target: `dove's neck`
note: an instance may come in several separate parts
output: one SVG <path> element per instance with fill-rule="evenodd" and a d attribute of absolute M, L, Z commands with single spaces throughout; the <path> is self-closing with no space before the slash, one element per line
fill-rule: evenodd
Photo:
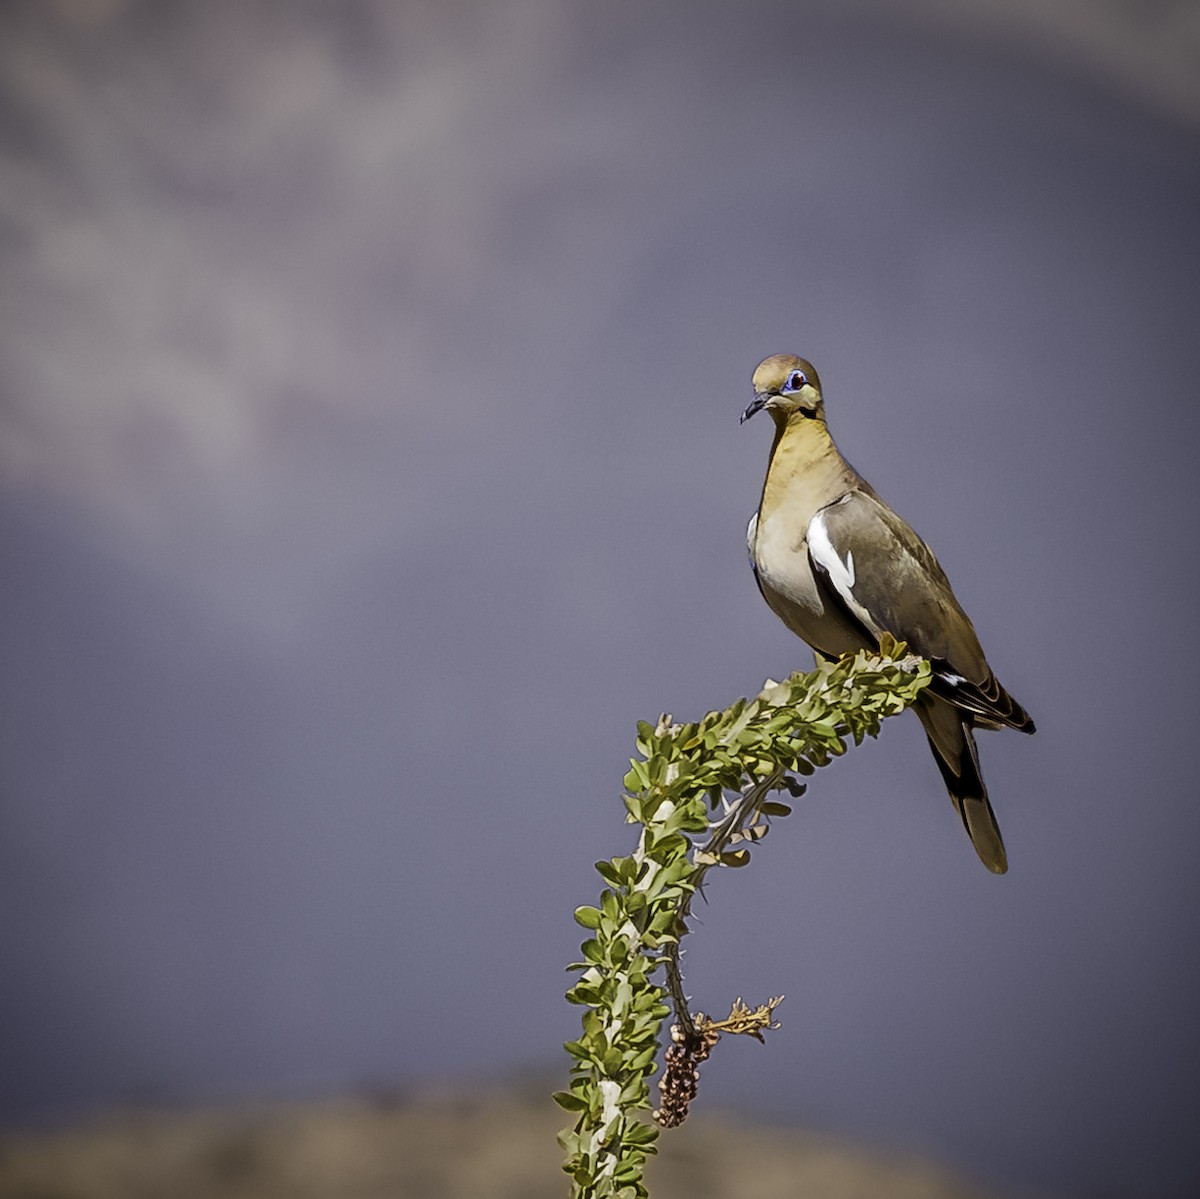
<path fill-rule="evenodd" d="M 842 457 L 830 435 L 823 419 L 799 416 L 777 427 L 760 509 L 766 513 L 781 505 L 791 508 L 806 523 L 815 511 L 850 489 L 863 486 L 863 480 Z"/>

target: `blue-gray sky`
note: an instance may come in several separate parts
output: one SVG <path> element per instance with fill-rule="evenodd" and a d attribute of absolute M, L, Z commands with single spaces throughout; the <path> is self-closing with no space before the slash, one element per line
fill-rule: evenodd
<path fill-rule="evenodd" d="M 1196 1124 L 1200 802 L 1192 760 L 1200 289 L 1200 85 L 1188 88 L 1189 5 L 1120 25 L 1121 5 L 1059 6 L 1044 31 L 1020 5 L 898 6 L 803 4 L 350 3 L 345 6 L 61 0 L 5 6 L 0 52 L 0 453 L 4 566 L 0 874 L 0 1112 L 21 1121 L 118 1102 L 344 1089 L 560 1066 L 578 1015 L 561 1001 L 580 934 L 569 913 L 599 889 L 590 862 L 629 848 L 618 791 L 637 718 L 700 715 L 810 660 L 757 596 L 742 541 L 765 467 L 769 429 L 737 426 L 755 363 L 769 352 L 802 352 L 821 369 L 832 428 L 846 454 L 938 550 L 1002 680 L 1038 719 L 1039 736 L 984 735 L 981 753 L 1013 868 L 998 880 L 979 867 L 910 717 L 823 773 L 748 869 L 716 880 L 687 964 L 698 1005 L 786 992 L 771 1050 L 731 1044 L 706 1065 L 702 1099 L 934 1153 L 994 1182 L 1086 1195 L 1184 1195 L 1200 1185 Z"/>

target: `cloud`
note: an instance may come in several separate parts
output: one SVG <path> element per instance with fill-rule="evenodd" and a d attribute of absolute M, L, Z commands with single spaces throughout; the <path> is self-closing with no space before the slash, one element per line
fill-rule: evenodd
<path fill-rule="evenodd" d="M 0 251 L 8 316 L 0 335 L 8 409 L 0 428 L 0 465 L 16 486 L 70 496 L 129 548 L 187 568 L 197 534 L 235 574 L 250 561 L 281 562 L 286 576 L 320 545 L 324 562 L 434 518 L 434 462 L 453 466 L 456 446 L 500 425 L 527 390 L 502 386 L 512 367 L 469 350 L 480 329 L 476 305 L 512 253 L 502 228 L 528 180 L 530 139 L 512 136 L 530 87 L 546 86 L 558 24 L 543 5 L 434 17 L 434 6 L 364 6 L 329 22 L 311 22 L 276 6 L 168 6 L 157 21 L 138 21 L 133 11 L 90 14 L 101 29 L 84 37 L 53 23 L 28 22 L 3 51 L 11 100 L 34 132 L 0 163 L 10 235 Z M 386 515 L 378 505 L 385 470 L 390 488 Z M 392 446 L 391 464 L 369 447 Z"/>

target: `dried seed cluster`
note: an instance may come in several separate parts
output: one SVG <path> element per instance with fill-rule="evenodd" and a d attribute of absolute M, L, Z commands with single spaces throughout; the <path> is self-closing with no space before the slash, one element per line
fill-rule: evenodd
<path fill-rule="evenodd" d="M 661 1106 L 651 1113 L 655 1122 L 663 1128 L 677 1127 L 687 1118 L 690 1103 L 697 1095 L 700 1066 L 720 1038 L 720 1034 L 702 1023 L 703 1018 L 697 1014 L 697 1031 L 690 1036 L 677 1024 L 671 1026 L 670 1032 L 672 1044 L 664 1053 L 665 1069 L 660 1085 Z"/>

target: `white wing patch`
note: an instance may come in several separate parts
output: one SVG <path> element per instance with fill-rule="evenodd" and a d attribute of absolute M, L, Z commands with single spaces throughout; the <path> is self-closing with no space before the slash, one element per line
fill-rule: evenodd
<path fill-rule="evenodd" d="M 848 553 L 845 563 L 840 559 L 830 540 L 822 513 L 818 512 L 811 520 L 808 531 L 808 543 L 810 552 L 817 564 L 826 571 L 839 594 L 844 600 L 851 594 L 855 579 L 852 551 Z"/>
<path fill-rule="evenodd" d="M 747 526 L 746 535 L 747 550 L 752 568 L 755 566 L 755 545 L 757 533 L 758 519 L 758 513 L 756 510 L 750 518 Z"/>
<path fill-rule="evenodd" d="M 847 550 L 845 562 L 839 557 L 833 545 L 824 521 L 823 513 L 819 510 L 809 523 L 807 535 L 808 551 L 815 564 L 824 571 L 837 594 L 852 612 L 877 636 L 880 631 L 868 612 L 856 599 L 853 592 L 856 577 L 852 551 Z"/>

